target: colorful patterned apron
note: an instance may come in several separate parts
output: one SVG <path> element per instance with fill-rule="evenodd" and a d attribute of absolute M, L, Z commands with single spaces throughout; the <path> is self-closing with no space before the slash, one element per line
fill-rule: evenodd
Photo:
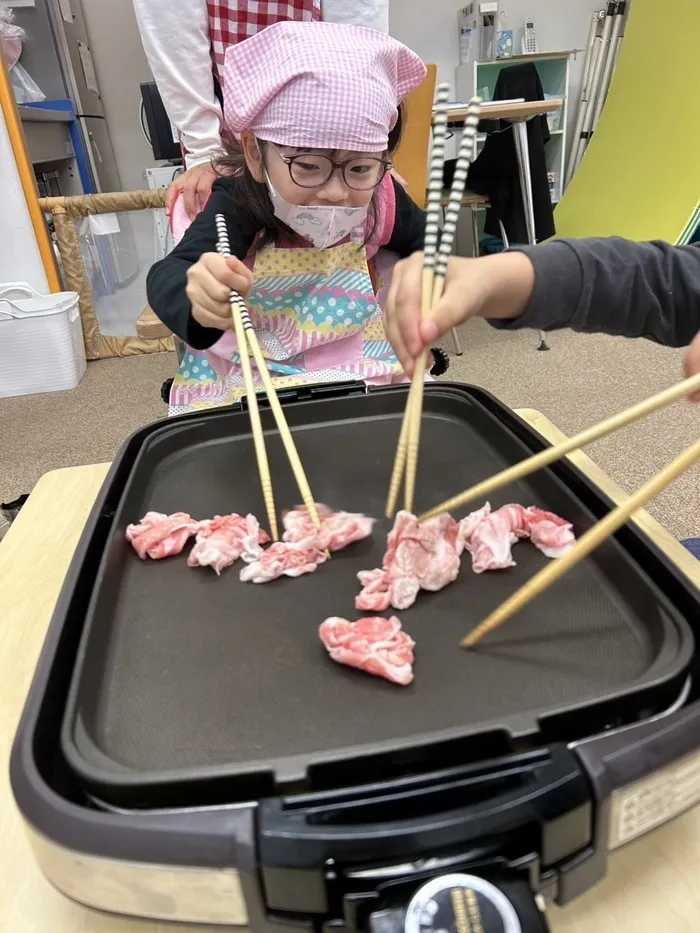
<path fill-rule="evenodd" d="M 276 388 L 280 389 L 312 383 L 347 381 L 365 381 L 377 384 L 404 380 L 402 370 L 384 333 L 381 309 L 373 287 L 364 246 L 353 243 L 346 243 L 322 251 L 300 248 L 264 248 L 255 254 L 253 266 L 255 284 L 246 303 Z M 170 410 L 171 415 L 236 402 L 245 392 L 235 335 L 230 330 L 206 352 L 187 348 L 171 389 Z M 255 382 L 260 385 L 259 373 L 253 368 Z"/>
<path fill-rule="evenodd" d="M 395 212 L 393 188 L 389 179 L 380 192 L 377 231 L 366 244 L 351 240 L 321 251 L 308 247 L 253 247 L 245 262 L 254 271 L 254 285 L 246 304 L 276 388 L 281 389 L 308 384 L 360 380 L 374 385 L 405 381 L 404 373 L 384 333 L 381 310 L 397 256 L 379 247 L 390 240 Z M 245 392 L 236 338 L 229 330 L 206 352 L 187 347 L 171 389 L 169 414 L 173 415 L 236 402 Z M 375 268 L 376 290 L 368 265 L 371 259 Z M 259 386 L 261 381 L 253 363 L 253 374 Z"/>

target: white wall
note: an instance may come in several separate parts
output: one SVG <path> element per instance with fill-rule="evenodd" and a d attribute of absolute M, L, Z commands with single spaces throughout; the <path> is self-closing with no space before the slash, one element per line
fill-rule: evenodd
<path fill-rule="evenodd" d="M 459 47 L 457 27 L 457 12 L 461 5 L 459 0 L 390 0 L 390 32 L 393 37 L 410 47 L 427 63 L 435 63 L 438 67 L 438 81 L 455 83 L 455 69 L 459 61 Z"/>
<path fill-rule="evenodd" d="M 0 225 L 0 285 L 9 282 L 26 282 L 38 291 L 47 294 L 49 288 L 17 169 L 3 113 L 0 109 L 0 203 L 2 207 L 2 221 Z"/>
<path fill-rule="evenodd" d="M 581 89 L 581 82 L 592 13 L 607 6 L 605 0 L 503 0 L 507 15 L 504 28 L 513 28 L 516 32 L 518 48 L 520 41 L 520 30 L 526 16 L 533 16 L 540 51 L 583 50 L 571 59 L 568 116 L 567 148 L 571 146 L 571 136 Z"/>
<path fill-rule="evenodd" d="M 143 172 L 145 168 L 155 164 L 152 150 L 142 135 L 139 122 L 140 83 L 151 81 L 152 77 L 143 49 L 131 0 L 81 0 L 101 95 L 123 190 L 138 190 L 146 187 Z"/>
<path fill-rule="evenodd" d="M 454 84 L 456 67 L 459 61 L 457 14 L 462 3 L 458 0 L 390 0 L 390 30 L 392 35 L 412 48 L 426 61 L 438 65 L 438 79 Z M 501 9 L 505 11 L 503 26 L 514 30 L 516 49 L 520 48 L 520 40 L 525 17 L 533 16 L 540 51 L 558 51 L 586 48 L 592 12 L 606 6 L 605 0 L 502 0 Z M 571 65 L 569 125 L 574 117 L 580 91 L 584 54 L 580 53 Z"/>

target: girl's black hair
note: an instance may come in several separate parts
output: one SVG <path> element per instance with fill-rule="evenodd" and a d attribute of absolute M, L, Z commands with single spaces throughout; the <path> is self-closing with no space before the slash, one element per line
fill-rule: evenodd
<path fill-rule="evenodd" d="M 256 182 L 248 168 L 243 150 L 236 140 L 224 142 L 222 152 L 212 160 L 214 168 L 219 175 L 231 179 L 231 194 L 238 220 L 244 233 L 250 236 L 261 235 L 260 245 L 267 245 L 295 235 L 293 231 L 275 216 L 266 183 Z M 401 140 L 404 118 L 403 104 L 399 104 L 397 120 L 388 137 L 388 152 L 390 157 L 394 154 Z M 376 226 L 377 221 L 376 192 L 369 205 L 366 240 L 370 238 Z M 260 144 L 263 153 L 265 144 L 261 139 Z"/>

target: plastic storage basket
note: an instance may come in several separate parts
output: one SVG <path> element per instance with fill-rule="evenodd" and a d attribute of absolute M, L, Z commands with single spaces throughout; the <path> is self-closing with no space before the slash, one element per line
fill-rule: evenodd
<path fill-rule="evenodd" d="M 71 389 L 77 386 L 85 372 L 86 363 L 77 292 L 64 292 L 42 296 L 26 283 L 8 283 L 0 286 L 0 397 L 6 397 Z"/>

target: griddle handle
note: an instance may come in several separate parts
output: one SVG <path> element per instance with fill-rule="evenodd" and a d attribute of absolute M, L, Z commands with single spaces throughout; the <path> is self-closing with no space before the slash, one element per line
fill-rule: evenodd
<path fill-rule="evenodd" d="M 598 801 L 602 802 L 618 791 L 674 765 L 681 759 L 698 753 L 698 737 L 700 733 L 700 699 L 668 715 L 639 723 L 616 732 L 608 733 L 581 743 L 574 749 L 588 775 Z M 684 795 L 683 799 L 688 807 L 697 801 L 697 797 Z M 685 808 L 681 805 L 678 812 Z"/>
<path fill-rule="evenodd" d="M 411 857 L 531 828 L 545 866 L 586 846 L 591 839 L 591 813 L 589 788 L 579 763 L 564 745 L 552 746 L 547 757 L 512 756 L 490 770 L 474 766 L 456 770 L 448 778 L 416 785 L 409 780 L 386 783 L 381 792 L 348 794 L 338 797 L 332 794 L 262 801 L 258 809 L 258 834 L 261 865 L 269 868 L 317 869 L 331 859 L 346 864 L 400 857 Z"/>

